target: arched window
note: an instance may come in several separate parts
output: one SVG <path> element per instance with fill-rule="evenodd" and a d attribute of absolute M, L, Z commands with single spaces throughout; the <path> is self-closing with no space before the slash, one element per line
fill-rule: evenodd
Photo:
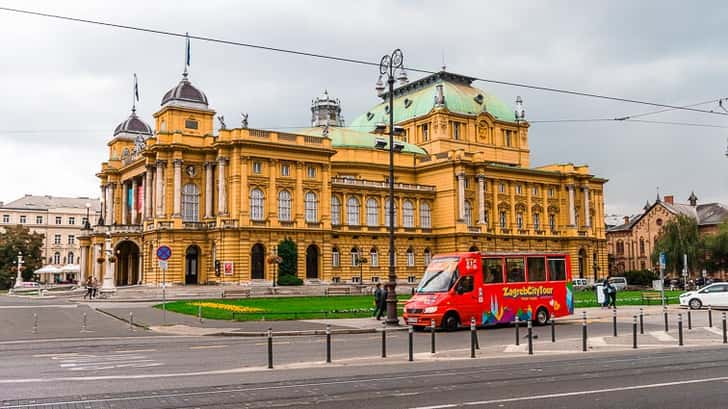
<path fill-rule="evenodd" d="M 516 215 L 516 221 L 517 227 L 519 230 L 523 230 L 524 226 L 523 219 L 523 213 L 519 212 Z"/>
<path fill-rule="evenodd" d="M 466 200 L 464 204 L 464 211 L 465 209 L 464 216 L 464 221 L 468 226 L 472 225 L 472 206 L 470 202 Z"/>
<path fill-rule="evenodd" d="M 317 195 L 313 192 L 307 192 L 305 196 L 305 221 L 309 223 L 314 223 L 318 221 L 317 210 Z"/>
<path fill-rule="evenodd" d="M 379 265 L 378 256 L 378 252 L 376 248 L 371 248 L 370 253 L 370 266 L 374 267 L 378 267 Z"/>
<path fill-rule="evenodd" d="M 422 202 L 420 205 L 420 228 L 431 228 L 431 210 L 429 202 Z"/>
<path fill-rule="evenodd" d="M 260 221 L 264 220 L 264 196 L 263 191 L 255 187 L 251 192 L 251 204 L 250 202 L 251 219 L 256 221 Z"/>
<path fill-rule="evenodd" d="M 412 228 L 416 226 L 414 226 L 414 207 L 413 203 L 409 200 L 405 200 L 403 203 L 403 223 L 404 227 L 408 228 Z"/>
<path fill-rule="evenodd" d="M 347 224 L 353 226 L 358 226 L 360 223 L 360 203 L 358 199 L 354 196 L 350 196 L 347 200 Z"/>
<path fill-rule="evenodd" d="M 534 213 L 533 216 L 533 220 L 534 230 L 540 230 L 540 214 L 538 213 Z"/>
<path fill-rule="evenodd" d="M 340 265 L 340 255 L 339 251 L 337 247 L 333 247 L 332 250 L 332 267 L 339 267 Z"/>
<path fill-rule="evenodd" d="M 373 198 L 369 198 L 366 203 L 367 221 L 368 226 L 379 226 L 379 213 L 378 215 L 379 208 L 379 204 L 377 199 Z"/>
<path fill-rule="evenodd" d="M 389 227 L 390 223 L 389 199 L 385 199 L 385 225 Z M 395 199 L 394 206 L 394 226 L 397 226 L 397 204 Z"/>
<path fill-rule="evenodd" d="M 644 256 L 645 254 L 645 242 L 643 238 L 640 238 L 639 246 L 640 252 L 640 256 Z"/>
<path fill-rule="evenodd" d="M 424 262 L 425 266 L 428 266 L 430 263 L 432 259 L 432 255 L 430 249 L 428 248 L 427 247 L 424 251 Z"/>
<path fill-rule="evenodd" d="M 286 190 L 281 190 L 278 195 L 278 217 L 280 221 L 291 221 L 291 194 Z"/>
<path fill-rule="evenodd" d="M 181 199 L 182 201 L 182 213 L 183 221 L 195 222 L 199 220 L 199 188 L 194 184 L 187 184 L 183 186 Z"/>
<path fill-rule="evenodd" d="M 73 252 L 69 252 L 67 258 L 67 263 L 70 264 L 74 264 L 75 258 L 74 259 L 74 254 Z"/>
<path fill-rule="evenodd" d="M 337 196 L 331 196 L 331 225 L 340 225 L 341 223 L 340 214 L 341 216 L 341 202 Z"/>
<path fill-rule="evenodd" d="M 505 229 L 507 226 L 506 212 L 505 211 L 501 211 L 499 214 L 499 224 L 501 228 L 501 229 Z"/>
<path fill-rule="evenodd" d="M 61 256 L 59 252 L 55 252 L 53 258 L 53 264 L 59 265 L 61 262 Z"/>
<path fill-rule="evenodd" d="M 415 256 L 414 251 L 412 247 L 409 247 L 407 250 L 406 254 L 407 260 L 407 266 L 410 267 L 414 267 L 415 265 Z"/>
<path fill-rule="evenodd" d="M 351 260 L 351 266 L 354 267 L 358 267 L 359 265 L 359 251 L 357 248 L 353 248 L 350 250 Z"/>

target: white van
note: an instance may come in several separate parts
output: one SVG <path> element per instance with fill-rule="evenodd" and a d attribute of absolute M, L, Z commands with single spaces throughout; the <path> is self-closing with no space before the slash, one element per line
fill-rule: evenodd
<path fill-rule="evenodd" d="M 620 291 L 625 290 L 628 285 L 627 281 L 625 277 L 613 277 L 609 279 L 609 283 L 610 283 L 615 287 L 617 291 Z"/>

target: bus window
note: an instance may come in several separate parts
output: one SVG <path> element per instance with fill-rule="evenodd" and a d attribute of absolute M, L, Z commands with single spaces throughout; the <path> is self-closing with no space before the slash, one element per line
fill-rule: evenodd
<path fill-rule="evenodd" d="M 543 257 L 527 257 L 528 277 L 528 281 L 531 282 L 546 281 L 546 270 L 545 261 Z"/>
<path fill-rule="evenodd" d="M 490 258 L 488 259 L 483 259 L 483 283 L 503 283 L 503 262 L 501 258 Z"/>
<path fill-rule="evenodd" d="M 525 282 L 524 263 L 523 258 L 506 258 L 507 278 L 507 282 L 511 283 L 514 282 Z"/>
<path fill-rule="evenodd" d="M 548 258 L 549 276 L 550 281 L 562 281 L 566 280 L 566 268 L 565 259 L 558 259 Z"/>
<path fill-rule="evenodd" d="M 457 293 L 461 294 L 466 293 L 473 291 L 473 276 L 463 276 L 457 285 L 456 289 Z"/>

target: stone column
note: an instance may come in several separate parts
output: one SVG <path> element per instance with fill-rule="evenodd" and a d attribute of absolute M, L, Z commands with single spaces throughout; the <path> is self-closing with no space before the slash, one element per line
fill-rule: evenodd
<path fill-rule="evenodd" d="M 227 161 L 227 158 L 221 156 L 218 160 L 218 211 L 219 215 L 227 215 L 227 210 L 226 206 L 227 202 L 226 188 L 225 177 L 225 169 Z"/>
<path fill-rule="evenodd" d="M 164 167 L 166 166 L 166 162 L 162 160 L 158 160 L 156 163 L 155 182 L 156 182 L 155 191 L 155 198 L 156 216 L 159 218 L 163 218 L 165 214 L 164 209 Z"/>
<path fill-rule="evenodd" d="M 304 194 L 303 183 L 304 175 L 303 170 L 304 166 L 303 162 L 295 162 L 296 170 L 296 177 L 295 196 L 294 201 L 295 205 L 294 220 L 298 223 L 299 226 L 304 225 L 304 219 L 305 221 L 304 212 Z M 365 201 L 361 205 L 361 209 L 363 209 L 366 215 Z"/>
<path fill-rule="evenodd" d="M 83 285 L 88 274 L 87 270 L 88 262 L 88 246 L 81 246 L 80 251 L 80 258 L 79 265 L 80 269 L 79 278 L 79 285 Z"/>
<path fill-rule="evenodd" d="M 568 185 L 567 187 L 568 191 L 569 207 L 569 225 L 573 227 L 575 227 L 576 222 L 575 219 L 575 212 L 574 185 Z"/>
<path fill-rule="evenodd" d="M 138 273 L 139 271 L 138 278 L 138 283 L 136 284 L 142 284 L 143 280 L 143 270 L 144 272 L 143 265 L 143 252 L 140 248 L 140 250 L 138 258 Z"/>
<path fill-rule="evenodd" d="M 115 194 L 115 184 L 110 182 L 107 186 L 107 207 L 108 215 L 107 224 L 112 225 L 116 222 L 115 217 L 115 208 L 114 204 Z"/>
<path fill-rule="evenodd" d="M 144 204 L 143 208 L 144 214 L 143 216 L 144 220 L 148 220 L 152 218 L 152 202 L 153 184 L 152 180 L 153 172 L 153 165 L 146 165 L 145 178 L 143 188 L 144 186 Z"/>
<path fill-rule="evenodd" d="M 101 216 L 104 220 L 104 224 L 107 224 L 108 222 L 106 218 L 108 213 L 107 210 L 108 203 L 107 200 L 107 190 L 106 185 L 102 185 L 101 188 L 101 193 L 100 197 L 101 205 Z M 94 222 L 89 221 L 93 226 Z"/>
<path fill-rule="evenodd" d="M 174 182 L 173 191 L 174 195 L 173 202 L 173 217 L 181 217 L 181 197 L 182 165 L 183 160 L 179 159 L 175 159 L 173 162 L 174 170 Z"/>
<path fill-rule="evenodd" d="M 478 224 L 485 224 L 485 175 L 479 173 L 478 177 L 478 206 L 479 204 L 478 213 Z"/>
<path fill-rule="evenodd" d="M 140 223 L 138 216 L 139 214 L 137 208 L 137 202 L 139 201 L 138 194 L 139 183 L 136 177 L 132 179 L 131 185 L 132 191 L 131 215 L 131 219 L 130 224 L 135 224 L 135 225 Z"/>
<path fill-rule="evenodd" d="M 214 162 L 205 162 L 205 167 L 205 218 L 213 218 L 213 172 Z"/>
<path fill-rule="evenodd" d="M 320 220 L 324 225 L 328 220 L 330 226 L 331 214 L 330 216 L 331 203 L 330 176 L 329 178 L 330 170 L 329 165 L 326 163 L 321 166 L 322 188 L 319 203 Z M 380 199 L 378 203 L 383 203 Z"/>
<path fill-rule="evenodd" d="M 584 186 L 583 189 L 584 200 L 585 222 L 585 226 L 587 227 L 591 227 L 591 217 L 589 208 L 590 208 L 589 190 L 589 186 Z"/>
<path fill-rule="evenodd" d="M 464 173 L 457 173 L 458 192 L 457 196 L 458 204 L 458 221 L 464 221 L 465 215 L 465 177 Z"/>
<path fill-rule="evenodd" d="M 249 216 L 249 199 L 248 172 L 248 158 L 244 156 L 240 156 L 240 181 L 241 185 L 240 198 L 240 213 L 242 217 L 242 224 L 248 224 Z"/>
<path fill-rule="evenodd" d="M 277 213 L 278 207 L 277 203 L 278 197 L 276 183 L 277 165 L 279 161 L 272 159 L 270 161 L 269 176 L 268 201 L 267 199 L 268 206 L 269 220 L 271 220 L 271 225 L 273 225 L 272 220 L 277 220 Z"/>
<path fill-rule="evenodd" d="M 99 279 L 100 277 L 100 263 L 98 263 L 98 259 L 101 255 L 101 245 L 99 244 L 94 244 L 93 247 L 92 264 L 93 262 L 93 278 Z"/>
<path fill-rule="evenodd" d="M 116 291 L 114 279 L 115 262 L 111 262 L 111 257 L 114 256 L 110 236 L 107 236 L 104 243 L 104 247 L 105 265 L 102 286 L 100 290 L 101 293 L 112 293 Z"/>
<path fill-rule="evenodd" d="M 129 220 L 128 197 L 127 198 L 128 193 L 127 188 L 129 183 L 125 181 L 120 183 L 121 197 L 120 203 L 122 212 L 121 219 L 121 224 L 126 225 L 130 224 Z"/>

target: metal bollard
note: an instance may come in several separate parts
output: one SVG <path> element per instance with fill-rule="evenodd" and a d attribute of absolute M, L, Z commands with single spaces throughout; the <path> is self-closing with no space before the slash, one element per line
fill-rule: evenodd
<path fill-rule="evenodd" d="M 586 311 L 582 311 L 582 351 L 585 352 L 587 351 L 587 316 Z"/>
<path fill-rule="evenodd" d="M 640 334 L 644 334 L 644 317 L 643 310 L 644 309 L 640 308 L 639 320 L 640 328 Z"/>
<path fill-rule="evenodd" d="M 330 325 L 326 325 L 326 361 L 327 363 L 331 363 L 331 332 Z"/>
<path fill-rule="evenodd" d="M 202 312 L 202 307 L 200 306 L 198 306 L 198 314 L 197 312 L 199 323 L 201 324 L 203 323 Z"/>
<path fill-rule="evenodd" d="M 470 358 L 475 358 L 476 357 L 475 352 L 475 342 L 476 336 L 475 331 L 475 322 L 474 318 L 471 318 L 470 328 L 471 336 L 471 353 Z"/>
<path fill-rule="evenodd" d="M 633 349 L 637 349 L 637 315 L 633 316 Z"/>
<path fill-rule="evenodd" d="M 679 346 L 683 346 L 684 345 L 683 338 L 683 332 L 682 317 L 682 313 L 678 313 L 678 340 Z"/>
<path fill-rule="evenodd" d="M 552 343 L 555 343 L 556 341 L 555 322 L 554 318 L 552 316 L 551 321 L 551 337 Z"/>
<path fill-rule="evenodd" d="M 386 343 L 386 328 L 382 328 L 381 345 L 381 356 L 382 358 L 386 358 L 387 356 Z"/>
<path fill-rule="evenodd" d="M 618 336 L 617 331 L 617 311 L 615 307 L 613 310 L 613 336 L 616 337 Z"/>
<path fill-rule="evenodd" d="M 129 315 L 129 326 L 128 330 L 130 331 L 134 331 L 133 322 L 133 312 L 130 312 Z"/>
<path fill-rule="evenodd" d="M 436 330 L 435 321 L 436 320 L 432 319 L 430 328 L 431 332 L 431 353 L 434 354 L 436 353 Z"/>
<path fill-rule="evenodd" d="M 691 330 L 692 328 L 691 311 L 691 310 L 689 307 L 687 311 L 687 316 L 688 330 Z"/>
<path fill-rule="evenodd" d="M 713 328 L 712 312 L 712 308 L 710 305 L 708 308 L 708 319 L 709 327 Z"/>
<path fill-rule="evenodd" d="M 517 315 L 515 318 L 515 344 L 516 346 L 520 345 L 519 326 L 519 318 Z"/>
<path fill-rule="evenodd" d="M 81 332 L 87 332 L 87 314 L 84 312 L 82 315 L 82 319 Z"/>
<path fill-rule="evenodd" d="M 477 325 L 475 322 L 475 318 L 473 317 L 471 317 L 471 324 L 475 325 L 475 329 L 476 329 L 474 338 L 475 342 L 475 346 L 476 350 L 479 350 L 479 339 L 477 329 Z"/>
<path fill-rule="evenodd" d="M 663 307 L 664 321 L 664 331 L 667 332 L 668 332 L 668 314 L 667 307 Z"/>
<path fill-rule="evenodd" d="M 529 355 L 533 355 L 533 341 L 532 324 L 532 320 L 529 319 L 527 322 L 527 326 L 528 344 L 528 353 Z"/>
<path fill-rule="evenodd" d="M 726 314 L 724 311 L 722 314 L 722 330 L 723 340 L 723 344 L 728 344 L 728 336 L 726 322 Z"/>
<path fill-rule="evenodd" d="M 34 334 L 38 333 L 38 318 L 37 313 L 33 313 L 33 317 L 34 321 L 33 326 L 33 332 Z"/>
<path fill-rule="evenodd" d="M 413 361 L 413 327 L 409 325 L 408 330 L 408 359 L 410 362 Z"/>
<path fill-rule="evenodd" d="M 268 367 L 269 369 L 273 369 L 273 339 L 272 328 L 268 328 L 267 335 L 267 341 L 268 363 Z"/>

